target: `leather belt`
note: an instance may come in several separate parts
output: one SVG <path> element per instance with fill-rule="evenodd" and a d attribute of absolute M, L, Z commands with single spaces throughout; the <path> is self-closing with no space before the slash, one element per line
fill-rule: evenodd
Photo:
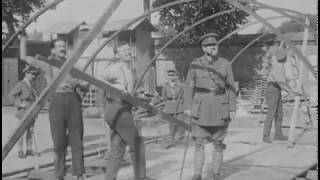
<path fill-rule="evenodd" d="M 226 89 L 222 88 L 211 89 L 201 88 L 196 88 L 195 91 L 199 93 L 210 93 L 210 95 L 217 95 L 226 94 Z"/>
<path fill-rule="evenodd" d="M 166 100 L 177 100 L 177 98 L 166 98 Z"/>

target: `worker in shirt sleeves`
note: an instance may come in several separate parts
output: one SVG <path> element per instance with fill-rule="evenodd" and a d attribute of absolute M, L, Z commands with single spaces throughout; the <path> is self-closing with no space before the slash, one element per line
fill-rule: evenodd
<path fill-rule="evenodd" d="M 68 143 L 70 144 L 72 156 L 72 165 L 73 169 L 72 173 L 79 180 L 83 179 L 84 170 L 83 143 L 83 127 L 82 104 L 81 96 L 80 96 L 77 91 L 88 92 L 89 88 L 89 84 L 83 81 L 73 78 L 69 73 L 67 76 L 49 99 L 49 118 L 55 156 L 54 161 L 54 175 L 56 179 L 60 180 L 64 179 L 66 167 L 65 160 Z M 51 43 L 52 56 L 48 57 L 50 61 L 59 61 L 64 63 L 66 60 L 67 50 L 65 41 L 61 39 L 54 39 Z M 59 73 L 59 69 L 51 66 L 32 57 L 28 57 L 24 60 L 29 64 L 39 68 L 43 71 L 48 82 L 49 82 Z M 76 64 L 74 67 L 77 68 Z"/>
<path fill-rule="evenodd" d="M 213 180 L 220 180 L 220 171 L 223 159 L 223 152 L 226 147 L 223 141 L 227 133 L 229 122 L 235 117 L 236 107 L 236 88 L 232 71 L 231 63 L 227 60 L 218 56 L 218 46 L 215 33 L 210 33 L 201 37 L 200 40 L 201 45 L 204 55 L 194 60 L 191 64 L 186 77 L 186 85 L 184 91 L 184 105 L 185 113 L 192 116 L 192 137 L 195 142 L 194 161 L 194 175 L 192 180 L 201 180 L 205 156 L 205 143 L 207 142 L 212 143 L 214 148 L 213 152 Z"/>
<path fill-rule="evenodd" d="M 165 102 L 165 106 L 164 111 L 172 116 L 175 116 L 177 120 L 178 119 L 183 120 L 183 104 L 178 99 L 179 94 L 182 93 L 182 85 L 178 78 L 176 70 L 171 69 L 167 71 L 168 77 L 169 77 L 169 81 L 165 83 L 162 89 L 162 97 Z M 165 148 L 169 148 L 175 145 L 175 139 L 176 133 L 178 134 L 178 138 L 181 139 L 183 138 L 185 132 L 183 128 L 178 128 L 180 127 L 174 124 L 170 123 L 169 124 L 169 129 L 171 137 L 171 141 L 169 143 Z"/>
<path fill-rule="evenodd" d="M 18 120 L 21 120 L 24 115 L 29 108 L 30 108 L 32 104 L 36 99 L 36 98 L 39 94 L 34 86 L 34 81 L 37 74 L 38 72 L 39 74 L 39 69 L 35 69 L 37 68 L 31 66 L 27 66 L 23 71 L 25 75 L 23 79 L 16 84 L 10 92 L 9 94 L 9 98 L 14 101 L 14 104 L 17 108 L 16 116 Z M 26 129 L 26 153 L 23 152 L 24 136 L 21 137 L 18 143 L 18 157 L 21 158 L 25 158 L 25 157 L 30 155 L 31 156 L 35 155 L 35 153 L 32 148 L 34 132 L 33 130 L 34 128 L 35 119 L 34 119 L 30 126 Z"/>
<path fill-rule="evenodd" d="M 276 59 L 273 63 L 269 74 L 267 79 L 269 83 L 266 93 L 266 102 L 268 106 L 268 110 L 266 118 L 264 125 L 263 136 L 263 141 L 271 144 L 273 140 L 271 139 L 270 134 L 271 129 L 273 120 L 274 120 L 275 134 L 274 139 L 283 141 L 288 139 L 288 137 L 283 135 L 282 128 L 283 112 L 281 91 L 284 90 L 290 95 L 301 95 L 300 93 L 293 91 L 291 87 L 288 84 L 289 79 L 286 77 L 284 65 L 287 59 L 287 53 L 284 49 L 280 48 L 274 51 L 274 55 Z"/>
<path fill-rule="evenodd" d="M 111 131 L 111 148 L 108 154 L 109 160 L 108 158 L 107 170 L 105 178 L 107 180 L 115 180 L 121 167 L 121 162 L 125 153 L 126 145 L 129 145 L 131 160 L 133 167 L 135 180 L 150 180 L 150 178 L 146 177 L 146 169 L 145 148 L 143 139 L 139 134 L 134 122 L 132 111 L 131 113 L 132 106 L 118 97 L 114 97 L 105 89 L 106 100 L 105 107 L 105 121 L 109 124 Z M 125 93 L 129 93 L 132 91 L 134 84 L 134 77 L 129 67 L 129 62 L 133 59 L 131 55 L 131 48 L 127 42 L 119 42 L 117 47 L 113 50 L 117 59 L 114 63 L 110 65 L 99 75 L 102 80 Z"/>

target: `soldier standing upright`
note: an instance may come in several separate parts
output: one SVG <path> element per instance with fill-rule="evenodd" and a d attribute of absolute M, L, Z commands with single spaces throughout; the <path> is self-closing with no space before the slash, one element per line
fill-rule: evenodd
<path fill-rule="evenodd" d="M 109 160 L 108 158 L 107 170 L 105 180 L 115 180 L 120 169 L 122 160 L 126 149 L 126 145 L 129 145 L 132 164 L 134 171 L 134 180 L 149 180 L 150 178 L 146 177 L 146 171 L 145 148 L 143 138 L 139 134 L 134 122 L 133 116 L 131 111 L 132 109 L 131 105 L 117 97 L 112 97 L 106 89 L 105 118 L 106 122 L 109 124 L 111 131 L 111 148 L 108 154 Z M 127 42 L 120 42 L 114 51 L 115 55 L 117 59 L 116 62 L 110 65 L 100 74 L 100 78 L 112 86 L 126 93 L 131 93 L 134 85 L 134 81 L 133 74 L 129 67 L 129 64 L 132 59 L 131 52 L 131 48 Z"/>
<path fill-rule="evenodd" d="M 287 52 L 283 49 L 277 49 L 274 54 L 276 59 L 273 63 L 269 74 L 267 79 L 269 83 L 266 93 L 266 102 L 268 106 L 268 110 L 264 126 L 263 135 L 263 141 L 268 143 L 272 143 L 272 139 L 270 137 L 270 133 L 272 125 L 273 119 L 275 124 L 275 140 L 286 140 L 289 138 L 283 135 L 282 130 L 283 111 L 282 104 L 282 100 L 281 89 L 292 95 L 301 95 L 297 92 L 294 92 L 288 84 L 288 78 L 286 78 L 284 63 L 286 62 L 287 58 Z"/>
<path fill-rule="evenodd" d="M 183 117 L 183 107 L 180 103 L 178 99 L 179 94 L 182 93 L 182 87 L 181 83 L 178 79 L 177 72 L 172 69 L 167 71 L 169 79 L 169 81 L 164 84 L 162 91 L 162 95 L 163 99 L 165 102 L 165 112 L 173 116 L 176 116 L 176 119 L 182 119 Z M 176 133 L 178 133 L 178 137 L 179 139 L 183 138 L 184 133 L 184 129 L 174 124 L 170 123 L 169 124 L 169 129 L 171 137 L 171 142 L 165 147 L 168 148 L 174 146 L 175 142 L 175 137 Z"/>
<path fill-rule="evenodd" d="M 32 104 L 36 99 L 36 98 L 39 94 L 34 86 L 33 82 L 35 79 L 36 75 L 39 71 L 39 70 L 31 66 L 27 66 L 23 71 L 25 75 L 23 80 L 19 81 L 10 92 L 8 97 L 14 101 L 14 105 L 17 107 L 17 111 L 16 115 L 17 119 L 21 120 L 23 116 L 26 112 L 31 106 Z M 34 127 L 35 119 L 34 119 L 31 125 L 27 128 L 26 133 L 26 153 L 23 152 L 24 136 L 21 137 L 18 144 L 18 156 L 19 158 L 23 158 L 29 155 L 33 156 L 35 153 L 32 148 L 32 142 L 34 134 L 34 130 L 33 132 Z"/>
<path fill-rule="evenodd" d="M 223 150 L 227 147 L 223 142 L 226 135 L 229 122 L 234 118 L 236 110 L 236 92 L 234 79 L 231 64 L 228 60 L 218 56 L 218 47 L 215 33 L 209 33 L 200 38 L 201 45 L 204 52 L 203 56 L 194 60 L 191 64 L 186 79 L 186 86 L 184 90 L 184 95 L 185 113 L 190 115 L 193 117 L 192 128 L 192 135 L 195 142 L 194 165 L 194 175 L 192 180 L 202 180 L 201 176 L 204 164 L 205 152 L 204 150 L 206 142 L 211 142 L 214 148 L 213 155 L 213 176 L 214 180 L 220 179 L 220 173 L 223 157 Z"/>

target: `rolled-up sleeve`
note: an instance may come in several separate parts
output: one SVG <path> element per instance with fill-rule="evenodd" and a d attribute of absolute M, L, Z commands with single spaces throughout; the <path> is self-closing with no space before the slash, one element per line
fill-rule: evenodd
<path fill-rule="evenodd" d="M 236 86 L 234 79 L 231 63 L 228 62 L 226 65 L 226 78 L 227 88 L 229 104 L 229 111 L 231 112 L 235 112 L 236 110 L 237 101 L 236 96 L 237 89 Z"/>

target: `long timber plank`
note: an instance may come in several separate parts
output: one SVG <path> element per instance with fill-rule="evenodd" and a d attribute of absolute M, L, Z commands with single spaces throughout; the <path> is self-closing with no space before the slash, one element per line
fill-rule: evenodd
<path fill-rule="evenodd" d="M 165 113 L 157 108 L 154 107 L 140 99 L 130 95 L 131 94 L 124 93 L 108 84 L 103 81 L 89 75 L 75 68 L 72 68 L 70 72 L 71 75 L 75 77 L 86 81 L 94 85 L 99 88 L 103 89 L 107 89 L 109 93 L 120 98 L 129 103 L 136 106 L 141 107 L 147 110 L 147 111 L 159 116 L 160 118 L 168 121 L 186 129 L 190 129 L 188 125 L 182 121 L 175 119 L 171 116 L 169 114 Z M 47 63 L 58 68 L 62 66 L 62 62 L 49 60 L 45 57 L 40 55 L 36 55 L 36 59 L 43 62 Z"/>

